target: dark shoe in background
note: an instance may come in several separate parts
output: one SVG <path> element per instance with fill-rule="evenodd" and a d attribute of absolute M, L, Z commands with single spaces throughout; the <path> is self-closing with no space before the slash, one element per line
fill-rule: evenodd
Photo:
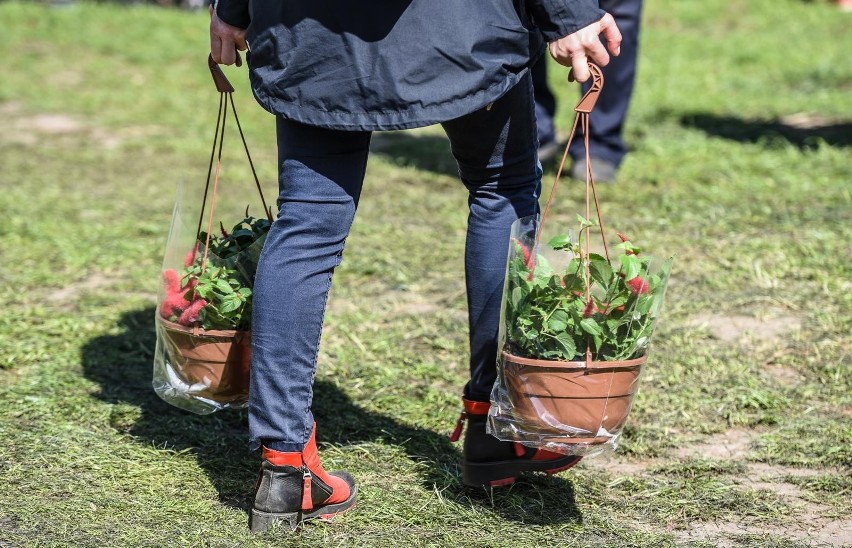
<path fill-rule="evenodd" d="M 556 139 L 552 139 L 539 145 L 538 151 L 539 163 L 546 164 L 554 160 L 564 147 L 565 144 Z"/>

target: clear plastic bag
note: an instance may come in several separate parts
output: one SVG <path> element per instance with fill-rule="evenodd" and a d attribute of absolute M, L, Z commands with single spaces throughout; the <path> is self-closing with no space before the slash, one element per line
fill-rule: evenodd
<path fill-rule="evenodd" d="M 624 254 L 616 261 L 595 253 L 583 253 L 582 246 L 569 234 L 557 234 L 545 245 L 536 245 L 539 228 L 536 217 L 526 217 L 515 222 L 512 228 L 498 342 L 497 381 L 492 392 L 487 431 L 501 439 L 567 454 L 589 455 L 615 449 L 630 410 L 662 303 L 672 260 L 659 262 L 643 254 L 625 237 L 620 245 Z M 582 229 L 587 233 L 593 223 L 581 218 Z"/>
<path fill-rule="evenodd" d="M 270 224 L 268 219 L 248 216 L 229 230 L 220 225 L 220 234 L 207 237 L 207 231 L 196 236 L 196 230 L 187 226 L 185 208 L 185 193 L 180 189 L 176 201 L 162 272 L 162 278 L 155 321 L 157 337 L 154 366 L 153 387 L 159 396 L 175 406 L 203 415 L 220 409 L 244 407 L 247 403 L 250 373 L 251 341 L 251 293 L 257 264 Z"/>

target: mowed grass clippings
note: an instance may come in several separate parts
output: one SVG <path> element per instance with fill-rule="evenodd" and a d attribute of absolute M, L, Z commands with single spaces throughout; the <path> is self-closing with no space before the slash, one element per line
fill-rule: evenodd
<path fill-rule="evenodd" d="M 849 19 L 829 2 L 772 1 L 683 3 L 666 0 L 646 5 L 638 81 L 625 134 L 632 149 L 617 184 L 598 187 L 607 227 L 627 234 L 651 254 L 676 256 L 663 319 L 620 447 L 613 457 L 594 459 L 555 477 L 530 476 L 505 490 L 469 490 L 459 483 L 460 447 L 446 440 L 458 414 L 467 368 L 467 330 L 463 267 L 466 192 L 457 180 L 448 145 L 439 128 L 376 135 L 359 211 L 329 304 L 314 398 L 321 452 L 328 469 L 348 469 L 359 481 L 359 505 L 333 522 L 251 536 L 246 528 L 258 456 L 247 448 L 245 411 L 193 416 L 159 401 L 150 386 L 159 273 L 177 184 L 200 185 L 206 173 L 218 99 L 206 68 L 206 15 L 143 5 L 2 3 L 4 73 L 0 81 L 0 219 L 0 295 L 7 311 L 0 319 L 0 509 L 0 545 L 19 546 L 350 546 L 852 546 L 848 506 L 852 437 L 850 244 L 852 237 L 849 148 L 852 143 L 852 64 L 842 40 Z M 225 68 L 268 202 L 277 194 L 274 119 L 253 102 L 244 69 Z M 255 197 L 247 164 L 235 145 L 223 162 L 223 207 L 238 210 Z M 558 190 L 552 221 L 572 228 L 583 197 L 579 185 L 565 180 Z M 560 101 L 559 125 L 567 131 L 578 90 L 556 66 L 549 76 Z M 544 193 L 552 185 L 553 166 L 545 166 Z"/>

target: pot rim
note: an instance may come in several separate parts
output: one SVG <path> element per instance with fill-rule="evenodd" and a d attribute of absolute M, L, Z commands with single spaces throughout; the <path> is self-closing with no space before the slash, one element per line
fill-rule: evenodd
<path fill-rule="evenodd" d="M 502 350 L 503 359 L 517 363 L 526 366 L 548 368 L 558 368 L 579 370 L 590 369 L 611 369 L 640 368 L 647 360 L 647 353 L 641 357 L 628 360 L 596 361 L 587 362 L 583 360 L 579 361 L 568 361 L 536 359 L 517 356 L 506 350 Z"/>
<path fill-rule="evenodd" d="M 165 329 L 183 333 L 198 337 L 199 336 L 229 338 L 233 338 L 239 335 L 247 336 L 251 334 L 251 330 L 206 330 L 200 327 L 192 327 L 184 326 L 178 323 L 169 321 L 158 314 L 157 321 L 161 323 Z"/>

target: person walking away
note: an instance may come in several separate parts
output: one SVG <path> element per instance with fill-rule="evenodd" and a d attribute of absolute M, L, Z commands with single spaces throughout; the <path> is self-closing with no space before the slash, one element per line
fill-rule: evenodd
<path fill-rule="evenodd" d="M 589 79 L 588 60 L 605 66 L 619 51 L 621 38 L 613 18 L 599 9 L 596 0 L 497 0 L 487 3 L 446 0 L 399 0 L 394 2 L 222 0 L 211 10 L 211 55 L 217 63 L 234 64 L 237 50 L 248 48 L 249 77 L 256 100 L 276 117 L 279 164 L 279 213 L 267 237 L 256 275 L 253 300 L 249 434 L 252 445 L 261 449 L 262 461 L 251 513 L 250 529 L 260 532 L 279 520 L 293 527 L 307 519 L 329 519 L 353 507 L 357 496 L 355 481 L 347 472 L 325 472 L 316 449 L 316 425 L 311 412 L 314 377 L 327 297 L 360 198 L 372 131 L 404 129 L 440 123 L 448 136 L 462 182 L 469 192 L 465 262 L 470 338 L 470 378 L 463 391 L 464 407 L 479 418 L 496 377 L 496 342 L 510 226 L 517 218 L 538 213 L 541 169 L 536 156 L 534 106 L 529 68 L 547 46 L 556 61 L 572 68 L 578 81 Z M 516 446 L 485 435 L 484 422 L 470 421 L 464 444 L 463 481 L 473 485 L 500 485 L 529 470 L 558 470 L 576 462 L 576 457 L 534 450 L 516 451 Z M 597 37 L 603 32 L 607 47 Z"/>

